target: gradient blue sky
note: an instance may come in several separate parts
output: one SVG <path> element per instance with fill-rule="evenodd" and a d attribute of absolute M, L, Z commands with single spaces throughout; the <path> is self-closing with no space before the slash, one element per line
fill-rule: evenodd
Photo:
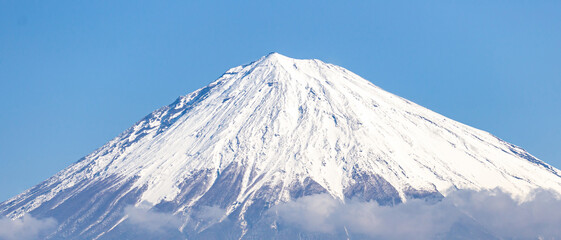
<path fill-rule="evenodd" d="M 359 2 L 351 5 L 348 1 L 252 1 L 248 2 L 174 1 L 37 1 L 0 1 L 0 202 L 38 183 L 101 146 L 150 112 L 213 81 L 229 68 L 250 62 L 273 51 L 295 58 L 316 58 L 345 67 L 383 88 L 458 121 L 490 132 L 505 140 L 520 146 L 554 166 L 561 166 L 561 1 L 411 1 Z"/>

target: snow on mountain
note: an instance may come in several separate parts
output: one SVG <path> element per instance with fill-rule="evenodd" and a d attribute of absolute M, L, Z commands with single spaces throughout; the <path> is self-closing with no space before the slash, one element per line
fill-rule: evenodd
<path fill-rule="evenodd" d="M 115 234 L 128 216 L 122 214 L 126 206 L 146 204 L 152 208 L 179 216 L 190 216 L 206 206 L 215 206 L 225 211 L 219 222 L 229 219 L 238 222 L 238 230 L 229 230 L 232 236 L 243 236 L 260 221 L 254 219 L 271 206 L 314 193 L 326 193 L 342 201 L 354 198 L 386 204 L 394 204 L 416 198 L 440 198 L 458 189 L 479 190 L 500 189 L 522 200 L 534 189 L 546 189 L 561 193 L 561 172 L 519 148 L 488 133 L 457 122 L 383 90 L 357 75 L 341 67 L 315 60 L 292 59 L 277 53 L 272 53 L 250 64 L 230 69 L 214 82 L 155 111 L 97 150 L 47 180 L 0 205 L 0 214 L 15 219 L 29 212 L 35 216 L 53 217 L 61 224 L 52 238 L 101 238 Z M 200 223 L 193 227 L 197 234 L 204 232 L 211 234 L 218 224 Z M 181 229 L 189 227 L 191 223 L 184 219 Z"/>

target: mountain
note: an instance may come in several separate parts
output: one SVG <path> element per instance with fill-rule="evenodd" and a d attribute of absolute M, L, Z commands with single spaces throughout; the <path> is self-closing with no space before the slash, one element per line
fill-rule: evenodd
<path fill-rule="evenodd" d="M 149 238 L 229 239 L 290 238 L 323 239 L 325 235 L 304 234 L 279 224 L 270 213 L 278 204 L 316 194 L 326 194 L 342 202 L 352 199 L 375 202 L 381 205 L 395 205 L 415 199 L 437 201 L 457 190 L 490 190 L 498 188 L 515 197 L 523 199 L 535 189 L 545 189 L 561 193 L 561 172 L 523 150 L 488 133 L 457 122 L 383 90 L 357 75 L 341 67 L 315 60 L 296 60 L 274 52 L 250 64 L 230 69 L 214 82 L 155 111 L 103 146 L 40 184 L 0 204 L 0 215 L 15 219 L 28 214 L 37 218 L 54 218 L 59 226 L 47 239 L 126 239 Z M 157 221 L 167 223 L 155 229 L 139 229 L 135 223 Z"/>

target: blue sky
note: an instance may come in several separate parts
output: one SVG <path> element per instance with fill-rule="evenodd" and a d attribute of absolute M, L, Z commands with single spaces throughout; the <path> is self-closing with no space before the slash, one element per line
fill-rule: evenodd
<path fill-rule="evenodd" d="M 250 62 L 273 51 L 295 58 L 316 58 L 345 67 L 383 88 L 458 121 L 488 131 L 505 140 L 522 147 L 552 165 L 561 168 L 561 44 L 561 1 L 395 1 L 387 2 L 361 1 L 351 4 L 346 1 L 213 1 L 120 1 L 96 1 L 87 3 L 74 1 L 0 1 L 0 202 L 38 183 L 101 146 L 150 112 L 173 101 L 177 96 L 186 94 L 208 84 L 229 68 Z"/>

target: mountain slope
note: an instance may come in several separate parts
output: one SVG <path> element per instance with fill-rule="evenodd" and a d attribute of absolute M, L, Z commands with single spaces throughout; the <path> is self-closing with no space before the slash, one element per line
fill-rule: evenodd
<path fill-rule="evenodd" d="M 316 60 L 299 60 L 272 53 L 250 64 L 230 69 L 210 85 L 178 99 L 170 105 L 157 110 L 99 149 L 40 184 L 0 205 L 0 214 L 16 219 L 26 213 L 41 217 L 53 217 L 61 224 L 51 238 L 108 238 L 131 233 L 124 223 L 131 214 L 124 214 L 128 205 L 142 205 L 183 217 L 181 226 L 171 233 L 190 237 L 213 238 L 216 232 L 225 233 L 219 237 L 261 236 L 261 232 L 274 232 L 262 214 L 276 204 L 316 193 L 326 193 L 340 200 L 355 198 L 387 204 L 394 204 L 416 198 L 440 198 L 457 189 L 485 190 L 499 188 L 517 197 L 523 198 L 534 189 L 542 188 L 561 193 L 561 172 L 534 157 L 522 149 L 499 139 L 488 133 L 459 123 L 381 89 L 346 69 Z M 199 214 L 206 206 L 225 210 L 216 221 L 188 220 L 188 216 Z"/>

